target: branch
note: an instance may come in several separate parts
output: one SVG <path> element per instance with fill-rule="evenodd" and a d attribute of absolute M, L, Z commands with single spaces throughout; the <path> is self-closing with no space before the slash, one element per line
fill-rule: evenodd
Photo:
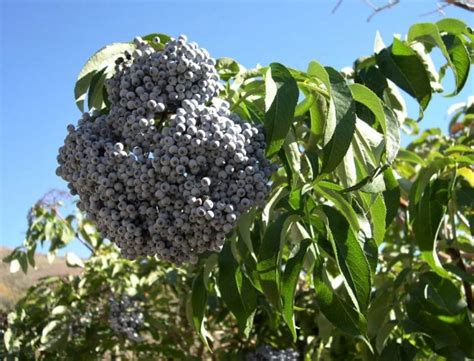
<path fill-rule="evenodd" d="M 369 0 L 365 0 L 363 1 L 373 9 L 373 13 L 367 18 L 367 22 L 370 22 L 373 17 L 380 12 L 385 11 L 383 10 L 389 9 L 397 5 L 400 1 L 401 0 L 388 0 L 390 1 L 386 4 L 382 6 L 378 6 L 374 4 Z"/>
<path fill-rule="evenodd" d="M 444 0 L 444 2 L 448 5 L 452 5 L 469 11 L 474 12 L 474 1 L 472 0 Z"/>
<path fill-rule="evenodd" d="M 91 245 L 81 238 L 78 232 L 76 232 L 75 236 L 77 240 L 81 243 L 87 248 L 90 250 L 93 255 L 96 255 L 95 251 Z"/>
<path fill-rule="evenodd" d="M 338 0 L 338 1 L 334 8 L 333 8 L 331 13 L 334 14 L 340 6 L 342 4 L 343 0 Z"/>
<path fill-rule="evenodd" d="M 431 15 L 437 13 L 438 13 L 442 16 L 445 16 L 444 8 L 448 7 L 449 6 L 453 4 L 449 3 L 445 3 L 443 4 L 437 3 L 437 9 L 435 10 L 430 11 L 426 13 L 421 14 L 421 16 L 426 16 Z"/>

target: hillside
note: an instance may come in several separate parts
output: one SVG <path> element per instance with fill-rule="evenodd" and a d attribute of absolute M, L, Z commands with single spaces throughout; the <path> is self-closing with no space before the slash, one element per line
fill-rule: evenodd
<path fill-rule="evenodd" d="M 12 275 L 9 270 L 9 264 L 1 262 L 1 260 L 11 252 L 11 249 L 0 247 L 0 307 L 0 311 L 7 311 L 12 308 L 18 299 L 22 297 L 30 286 L 34 285 L 36 281 L 44 277 L 53 276 L 75 274 L 79 273 L 81 269 L 75 269 L 67 267 L 64 257 L 56 257 L 54 261 L 50 264 L 45 254 L 36 254 L 36 269 L 29 268 L 27 275 L 20 271 Z"/>

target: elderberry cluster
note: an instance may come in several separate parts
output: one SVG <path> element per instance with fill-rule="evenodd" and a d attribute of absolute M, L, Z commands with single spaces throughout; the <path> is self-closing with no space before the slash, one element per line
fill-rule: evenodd
<path fill-rule="evenodd" d="M 70 336 L 73 338 L 75 338 L 84 333 L 86 328 L 91 324 L 93 317 L 92 313 L 90 311 L 86 311 L 85 313 L 79 315 L 70 322 L 68 327 Z"/>
<path fill-rule="evenodd" d="M 165 44 L 163 51 L 155 51 L 154 48 L 140 38 L 135 38 L 135 44 L 137 48 L 131 56 L 120 58 L 116 63 L 116 71 L 114 76 L 106 82 L 106 87 L 109 97 L 109 101 L 131 111 L 143 109 L 149 113 L 161 113 L 168 109 L 173 111 L 186 99 L 206 103 L 212 99 L 219 87 L 219 78 L 215 67 L 216 63 L 214 59 L 210 57 L 206 49 L 202 49 L 194 42 L 187 42 L 186 36 L 182 35 L 176 40 L 172 40 Z M 160 38 L 155 38 L 154 42 L 159 42 Z"/>
<path fill-rule="evenodd" d="M 285 349 L 283 350 L 275 349 L 267 345 L 263 345 L 258 347 L 254 352 L 247 355 L 247 361 L 300 361 L 300 356 L 298 352 L 292 349 Z"/>
<path fill-rule="evenodd" d="M 135 341 L 140 341 L 141 339 L 139 332 L 144 322 L 144 317 L 138 300 L 133 299 L 127 295 L 122 295 L 117 301 L 114 297 L 109 299 L 109 323 L 112 329 L 117 333 L 124 336 L 130 340 Z"/>
<path fill-rule="evenodd" d="M 234 229 L 240 216 L 256 205 L 261 205 L 269 191 L 268 181 L 274 167 L 265 157 L 265 139 L 262 127 L 245 122 L 229 110 L 229 103 L 222 101 L 210 105 L 206 102 L 216 95 L 218 77 L 214 67 L 215 61 L 193 43 L 188 44 L 182 35 L 178 40 L 169 42 L 160 53 L 139 38 L 136 42 L 138 49 L 125 60 L 117 61 L 116 74 L 108 81 L 107 90 L 111 104 L 108 114 L 84 113 L 77 126 L 69 125 L 65 144 L 59 150 L 57 174 L 68 181 L 71 193 L 79 195 L 78 207 L 96 222 L 99 230 L 119 246 L 124 256 L 131 259 L 141 256 L 154 256 L 178 264 L 187 262 L 196 263 L 200 253 L 220 250 L 228 233 Z M 184 80 L 185 90 L 178 86 Z"/>

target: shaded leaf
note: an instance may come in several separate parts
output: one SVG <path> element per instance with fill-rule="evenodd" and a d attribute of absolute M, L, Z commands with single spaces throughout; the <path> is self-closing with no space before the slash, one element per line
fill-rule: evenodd
<path fill-rule="evenodd" d="M 92 79 L 96 72 L 100 70 L 111 66 L 113 67 L 116 59 L 124 54 L 126 51 L 133 52 L 135 48 L 135 45 L 131 43 L 115 43 L 108 45 L 98 51 L 91 57 L 88 60 L 79 73 L 76 83 L 74 91 L 76 103 L 80 111 L 84 112 L 84 101 Z"/>
<path fill-rule="evenodd" d="M 332 245 L 338 267 L 343 275 L 349 294 L 352 294 L 352 298 L 357 306 L 363 311 L 367 309 L 369 303 L 371 287 L 371 273 L 370 266 L 364 252 L 361 247 L 356 235 L 343 215 L 330 206 L 323 206 L 323 210 L 327 217 L 329 239 Z"/>
<path fill-rule="evenodd" d="M 279 265 L 280 261 L 280 254 L 282 246 L 282 233 L 284 225 L 291 213 L 286 213 L 281 215 L 274 221 L 269 224 L 266 230 L 259 249 L 258 256 L 257 271 L 259 275 L 260 283 L 265 295 L 268 299 L 277 309 L 281 309 L 280 284 L 280 269 Z"/>
<path fill-rule="evenodd" d="M 326 126 L 326 132 L 328 127 L 334 127 L 334 131 L 329 141 L 323 148 L 323 159 L 322 172 L 328 173 L 333 171 L 343 159 L 350 145 L 354 133 L 356 120 L 355 107 L 355 103 L 349 88 L 341 74 L 331 67 L 325 67 L 331 83 L 331 101 L 335 114 L 335 124 L 329 124 L 330 117 Z"/>
<path fill-rule="evenodd" d="M 292 334 L 294 342 L 296 341 L 297 337 L 293 312 L 295 293 L 298 279 L 303 265 L 303 261 L 311 241 L 309 240 L 305 240 L 300 243 L 300 247 L 297 253 L 287 261 L 282 279 L 281 291 L 283 304 L 283 309 L 282 311 L 283 317 Z"/>
<path fill-rule="evenodd" d="M 376 55 L 377 63 L 384 75 L 417 100 L 420 105 L 420 111 L 425 110 L 431 98 L 432 90 L 428 76 L 424 66 L 421 60 L 415 52 L 407 45 L 395 37 L 391 48 L 383 50 Z"/>
<path fill-rule="evenodd" d="M 292 122 L 299 95 L 299 91 L 296 82 L 286 67 L 277 63 L 271 63 L 265 78 L 265 106 L 266 110 L 264 123 L 266 133 L 267 151 L 266 149 L 267 157 L 277 153 L 283 144 Z"/>

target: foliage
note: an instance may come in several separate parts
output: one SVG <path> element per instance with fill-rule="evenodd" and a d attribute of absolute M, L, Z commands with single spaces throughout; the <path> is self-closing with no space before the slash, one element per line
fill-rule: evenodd
<path fill-rule="evenodd" d="M 202 255 L 197 265 L 178 268 L 149 257 L 132 262 L 119 258 L 117 250 L 101 238 L 93 224 L 80 214 L 61 216 L 58 204 L 37 204 L 32 210 L 26 242 L 6 259 L 14 268 L 34 266 L 36 243 L 49 240 L 52 253 L 77 238 L 94 252 L 86 262 L 70 255 L 69 265 L 84 268 L 78 277 L 44 279 L 11 312 L 5 337 L 6 352 L 25 358 L 93 358 L 132 352 L 136 358 L 158 357 L 173 359 L 241 359 L 248 350 L 264 344 L 280 348 L 295 348 L 308 360 L 346 359 L 383 360 L 435 359 L 439 356 L 452 360 L 474 357 L 472 318 L 472 271 L 468 254 L 473 252 L 473 165 L 472 102 L 456 108 L 448 137 L 438 129 L 428 129 L 407 147 L 400 149 L 400 129 L 416 130 L 417 122 L 408 117 L 400 89 L 418 102 L 420 121 L 435 92 L 441 92 L 444 75 L 450 69 L 454 79 L 453 96 L 465 86 L 473 58 L 472 29 L 456 19 L 445 19 L 435 23 L 416 24 L 409 30 L 407 39 L 395 38 L 389 47 L 378 36 L 374 55 L 357 59 L 350 71 L 341 72 L 312 60 L 305 72 L 276 63 L 249 70 L 228 57 L 217 60 L 217 69 L 225 82 L 220 97 L 229 101 L 242 119 L 265 124 L 268 156 L 282 167 L 272 176 L 272 190 L 264 208 L 245 214 L 219 254 Z M 125 292 L 140 299 L 145 309 L 145 341 L 136 344 L 119 337 L 107 324 L 107 299 Z M 76 100 L 87 94 L 102 93 L 103 82 L 93 82 L 83 75 Z M 98 54 L 86 66 L 88 72 L 108 73 L 107 61 Z M 70 325 L 89 310 L 92 320 L 79 328 L 79 336 L 71 336 Z M 437 71 L 430 54 L 436 48 L 446 61 Z"/>

